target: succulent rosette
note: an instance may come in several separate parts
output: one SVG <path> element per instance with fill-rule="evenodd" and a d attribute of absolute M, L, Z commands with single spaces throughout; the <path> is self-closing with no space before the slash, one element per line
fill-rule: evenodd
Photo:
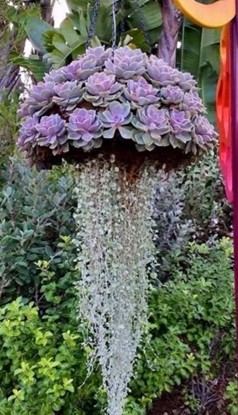
<path fill-rule="evenodd" d="M 62 107 L 64 107 L 64 109 L 69 111 L 75 108 L 77 104 L 81 102 L 83 98 L 82 98 L 84 90 L 82 87 L 82 83 L 81 83 L 77 81 L 68 81 L 54 86 L 54 95 L 52 101 L 56 104 Z"/>
<path fill-rule="evenodd" d="M 128 139 L 132 138 L 132 129 L 128 125 L 131 121 L 132 117 L 131 110 L 129 103 L 120 103 L 115 101 L 110 103 L 107 109 L 99 114 L 100 119 L 102 122 L 105 129 L 103 133 L 103 137 L 108 139 L 112 139 L 115 135 L 116 131 L 118 130 L 122 138 Z"/>
<path fill-rule="evenodd" d="M 88 102 L 92 102 L 93 106 L 107 106 L 109 102 L 118 99 L 122 92 L 122 85 L 115 81 L 115 75 L 108 75 L 103 72 L 99 72 L 94 74 L 89 77 L 85 84 L 86 90 L 84 97 Z"/>
<path fill-rule="evenodd" d="M 125 79 L 127 80 L 133 78 L 133 76 L 137 76 L 141 75 L 145 72 L 145 68 L 146 56 L 141 50 L 137 49 L 131 49 L 128 47 L 123 47 L 116 49 L 113 56 L 105 62 L 105 68 L 106 73 L 112 74 L 116 75 L 117 79 Z"/>
<path fill-rule="evenodd" d="M 143 106 L 160 102 L 160 97 L 157 89 L 153 87 L 150 83 L 147 82 L 145 78 L 141 77 L 136 81 L 132 80 L 127 81 L 127 85 L 124 89 L 124 93 L 125 101 L 130 101 L 130 104 L 133 109 L 135 108 L 139 108 Z"/>
<path fill-rule="evenodd" d="M 201 154 L 208 150 L 216 143 L 217 135 L 214 128 L 206 118 L 206 110 L 199 95 L 196 81 L 191 74 L 172 68 L 162 60 L 153 55 L 149 56 L 140 50 L 121 47 L 115 50 L 101 46 L 87 49 L 84 55 L 67 66 L 53 70 L 45 76 L 43 81 L 34 86 L 18 111 L 22 121 L 18 142 L 18 146 L 30 157 L 34 160 L 45 150 L 45 154 L 64 157 L 68 153 L 74 157 L 77 152 L 88 152 L 96 148 L 103 147 L 105 141 L 113 140 L 123 147 L 123 139 L 134 148 L 147 154 L 160 154 L 162 146 L 169 152 L 179 151 L 183 157 Z"/>
<path fill-rule="evenodd" d="M 20 129 L 20 132 L 17 143 L 19 147 L 25 151 L 29 151 L 31 154 L 31 150 L 37 145 L 37 138 L 38 132 L 36 126 L 37 128 L 38 122 L 38 117 L 34 115 L 35 116 L 28 116 L 25 120 Z"/>
<path fill-rule="evenodd" d="M 143 146 L 137 148 L 142 150 L 144 148 L 149 151 L 153 150 L 157 146 L 164 147 L 169 145 L 168 136 L 170 132 L 169 113 L 167 109 L 159 109 L 153 105 L 148 106 L 148 107 L 138 110 L 136 116 L 133 118 L 132 123 L 135 128 L 137 132 L 134 133 L 134 139 L 139 146 Z"/>
<path fill-rule="evenodd" d="M 71 140 L 72 145 L 77 148 L 84 147 L 84 150 L 88 150 L 94 147 L 98 147 L 98 143 L 96 140 L 102 136 L 102 123 L 98 118 L 95 110 L 89 110 L 82 108 L 78 108 L 72 112 L 69 118 L 68 129 L 68 139 Z"/>
<path fill-rule="evenodd" d="M 57 114 L 53 114 L 49 116 L 43 116 L 40 121 L 36 126 L 37 133 L 37 144 L 40 146 L 49 147 L 52 151 L 53 154 L 57 154 L 62 153 L 68 151 L 68 147 L 66 131 L 66 122 Z"/>

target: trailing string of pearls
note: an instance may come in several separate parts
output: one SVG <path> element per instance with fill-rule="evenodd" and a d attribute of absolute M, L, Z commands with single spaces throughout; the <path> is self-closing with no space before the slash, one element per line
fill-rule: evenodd
<path fill-rule="evenodd" d="M 113 161 L 105 162 L 99 158 L 82 165 L 79 170 L 77 186 L 75 192 L 78 202 L 75 218 L 78 228 L 75 243 L 77 247 L 78 255 L 77 260 L 80 277 L 78 284 L 80 318 L 87 323 L 90 334 L 86 341 L 94 352 L 91 359 L 98 358 L 102 370 L 103 384 L 107 393 L 108 403 L 107 411 L 108 415 L 121 415 L 128 390 L 128 385 L 133 373 L 133 365 L 147 315 L 148 266 L 153 260 L 154 247 L 151 229 L 152 225 L 153 196 L 156 182 L 156 174 L 154 169 L 148 165 L 141 168 L 140 177 L 137 183 L 127 181 L 127 175 L 120 170 Z"/>

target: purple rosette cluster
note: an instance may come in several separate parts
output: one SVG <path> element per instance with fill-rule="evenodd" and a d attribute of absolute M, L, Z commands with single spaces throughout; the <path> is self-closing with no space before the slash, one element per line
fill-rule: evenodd
<path fill-rule="evenodd" d="M 151 151 L 160 147 L 178 148 L 185 154 L 200 154 L 210 149 L 216 141 L 217 135 L 213 126 L 206 118 L 206 111 L 198 92 L 196 81 L 191 74 L 182 72 L 169 66 L 162 60 L 153 55 L 148 56 L 139 49 L 134 50 L 127 47 L 121 47 L 115 50 L 100 47 L 89 48 L 81 58 L 64 67 L 52 71 L 44 77 L 43 81 L 32 87 L 29 95 L 22 104 L 18 114 L 22 120 L 18 142 L 18 146 L 27 153 L 29 157 L 37 153 L 38 148 L 45 148 L 51 151 L 53 155 L 60 155 L 69 151 L 73 148 L 79 151 L 89 151 L 102 145 L 104 140 L 116 140 L 119 136 L 123 139 L 131 140 L 139 151 Z"/>
<path fill-rule="evenodd" d="M 102 135 L 102 124 L 98 118 L 95 110 L 89 110 L 82 108 L 78 108 L 72 112 L 69 118 L 68 129 L 68 138 L 71 142 L 74 147 L 78 148 L 83 147 L 85 151 L 95 147 L 99 146 L 94 144 L 96 140 L 97 145 L 99 140 Z M 99 143 L 101 144 L 102 139 Z"/>

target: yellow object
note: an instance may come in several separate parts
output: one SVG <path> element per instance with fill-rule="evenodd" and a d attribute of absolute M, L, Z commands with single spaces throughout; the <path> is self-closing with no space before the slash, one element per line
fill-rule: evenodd
<path fill-rule="evenodd" d="M 235 15 L 235 0 L 219 0 L 214 3 L 210 4 L 205 4 L 199 3 L 195 0 L 173 0 L 175 5 L 183 12 L 186 17 L 196 24 L 203 27 L 210 28 L 222 27 L 231 21 Z"/>

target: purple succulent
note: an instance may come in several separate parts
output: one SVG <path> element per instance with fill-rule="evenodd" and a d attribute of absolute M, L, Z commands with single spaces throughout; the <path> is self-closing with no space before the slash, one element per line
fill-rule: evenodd
<path fill-rule="evenodd" d="M 67 139 L 66 130 L 66 123 L 58 114 L 54 114 L 49 116 L 43 116 L 40 121 L 36 128 L 38 132 L 38 137 L 37 144 L 40 146 L 44 146 L 48 147 L 53 150 L 53 154 L 57 154 L 68 151 Z"/>
<path fill-rule="evenodd" d="M 161 88 L 161 100 L 163 104 L 169 105 L 173 104 L 175 105 L 179 104 L 183 101 L 184 95 L 184 93 L 179 86 L 175 86 L 169 85 L 166 87 Z"/>
<path fill-rule="evenodd" d="M 82 58 L 71 63 L 63 69 L 64 74 L 69 81 L 76 81 L 74 80 L 82 81 L 86 80 L 89 76 L 96 72 L 100 71 L 102 69 L 101 66 L 97 66 L 97 62 L 94 58 L 86 56 Z"/>
<path fill-rule="evenodd" d="M 132 138 L 132 129 L 124 126 L 128 125 L 131 121 L 132 117 L 131 110 L 129 103 L 121 103 L 116 101 L 112 101 L 104 112 L 99 113 L 100 120 L 102 121 L 103 125 L 106 129 L 103 134 L 104 138 L 110 139 L 114 137 L 117 129 L 121 136 L 126 139 Z"/>
<path fill-rule="evenodd" d="M 187 110 L 191 112 L 192 113 L 205 113 L 206 111 L 204 106 L 202 100 L 199 95 L 196 91 L 185 92 L 184 97 L 182 107 L 185 111 Z"/>
<path fill-rule="evenodd" d="M 37 128 L 36 128 L 38 124 L 38 119 L 35 115 L 31 117 L 27 117 L 22 124 L 21 128 L 20 129 L 20 134 L 17 143 L 20 149 L 27 151 L 36 146 L 37 142 L 38 132 Z"/>
<path fill-rule="evenodd" d="M 102 106 L 107 105 L 108 101 L 116 100 L 121 94 L 122 89 L 122 85 L 115 81 L 115 75 L 108 75 L 103 72 L 98 72 L 88 78 L 85 85 L 86 89 L 84 96 L 85 100 L 93 103 L 93 105 Z"/>
<path fill-rule="evenodd" d="M 111 48 L 109 48 L 105 50 L 105 46 L 97 46 L 99 47 L 89 48 L 87 49 L 85 55 L 86 57 L 96 61 L 96 65 L 99 66 L 104 66 L 105 61 L 110 58 L 111 58 L 113 52 Z"/>
<path fill-rule="evenodd" d="M 181 72 L 169 66 L 162 60 L 153 55 L 149 57 L 138 49 L 134 50 L 128 47 L 119 47 L 114 51 L 110 48 L 105 50 L 104 45 L 94 48 L 89 48 L 81 58 L 62 68 L 52 71 L 44 77 L 44 82 L 40 82 L 32 88 L 31 92 L 19 109 L 18 114 L 24 119 L 18 141 L 18 146 L 30 155 L 36 146 L 45 146 L 50 148 L 53 154 L 59 154 L 69 149 L 69 145 L 87 151 L 102 145 L 103 139 L 117 139 L 118 135 L 126 139 L 132 139 L 139 151 L 147 150 L 151 151 L 157 146 L 171 146 L 180 148 L 186 152 L 204 151 L 211 147 L 217 136 L 213 127 L 204 116 L 205 109 L 197 91 L 196 82 L 191 74 Z M 68 123 L 60 117 L 62 112 Z M 97 107 L 97 112 L 93 110 L 92 106 Z"/>
<path fill-rule="evenodd" d="M 50 73 L 45 75 L 43 79 L 45 83 L 50 82 L 54 82 L 54 84 L 59 84 L 67 80 L 67 79 L 64 73 L 65 67 L 59 69 L 50 71 Z"/>
<path fill-rule="evenodd" d="M 17 113 L 20 118 L 24 118 L 33 115 L 36 110 L 37 112 L 38 106 L 36 105 L 35 107 L 29 106 L 28 100 L 26 99 L 20 106 L 20 107 Z"/>
<path fill-rule="evenodd" d="M 133 107 L 131 108 L 137 108 L 141 106 L 157 103 L 161 100 L 160 99 L 158 95 L 158 90 L 155 88 L 150 84 L 142 77 L 140 77 L 137 81 L 131 80 L 127 81 L 127 86 L 124 90 L 124 95 L 126 99 L 127 100 L 132 102 L 131 106 Z"/>
<path fill-rule="evenodd" d="M 162 60 L 157 58 L 157 57 L 152 55 L 149 59 L 146 67 L 149 77 L 154 85 L 158 86 L 162 86 L 175 85 L 178 83 L 179 79 L 179 72 L 177 69 L 173 69 Z"/>
<path fill-rule="evenodd" d="M 201 115 L 198 115 L 194 120 L 194 127 L 193 137 L 196 144 L 201 147 L 205 149 L 207 147 L 208 147 L 214 142 L 217 137 L 217 133 L 216 133 L 213 125 L 209 122 L 207 118 Z"/>
<path fill-rule="evenodd" d="M 175 109 L 170 112 L 171 133 L 170 137 L 170 141 L 171 145 L 175 148 L 177 147 L 182 148 L 184 148 L 184 144 L 191 140 L 191 134 L 193 127 L 193 123 L 192 123 L 188 113 L 186 112 Z"/>
<path fill-rule="evenodd" d="M 28 106 L 28 114 L 31 115 L 36 112 L 38 116 L 42 115 L 53 105 L 52 102 L 53 93 L 54 87 L 54 83 L 52 82 L 39 82 L 38 84 L 33 86 L 27 99 L 26 98 L 26 102 Z"/>
<path fill-rule="evenodd" d="M 127 47 L 122 47 L 115 50 L 113 58 L 108 59 L 105 63 L 105 72 L 109 74 L 114 74 L 119 79 L 129 79 L 136 75 L 137 76 L 142 75 L 145 71 L 145 66 L 146 58 L 144 53 L 142 53 L 140 49 L 132 49 L 126 46 Z"/>
<path fill-rule="evenodd" d="M 95 110 L 89 110 L 81 108 L 82 109 L 77 109 L 73 111 L 69 118 L 68 129 L 68 139 L 72 141 L 72 145 L 75 147 L 84 147 L 88 145 L 92 140 L 100 138 L 102 135 L 102 123 L 98 118 Z"/>
<path fill-rule="evenodd" d="M 17 114 L 22 118 L 29 116 L 31 116 L 35 113 L 40 116 L 49 109 L 52 105 L 52 100 L 54 84 L 53 82 L 39 82 L 38 84 L 33 86 L 31 91 L 29 95 L 21 106 Z"/>
<path fill-rule="evenodd" d="M 138 144 L 147 146 L 146 148 L 152 145 L 165 146 L 169 145 L 168 139 L 166 136 L 170 131 L 169 119 L 169 115 L 168 110 L 164 109 L 159 109 L 153 105 L 138 110 L 136 116 L 132 121 L 133 126 L 138 130 L 134 135 L 134 138 L 137 143 Z"/>
<path fill-rule="evenodd" d="M 67 81 L 67 82 L 57 85 L 54 88 L 54 93 L 56 94 L 53 98 L 53 102 L 60 106 L 62 106 L 69 111 L 75 108 L 76 105 L 81 102 L 83 98 L 84 88 L 82 88 L 82 83 L 80 83 L 76 81 Z"/>
<path fill-rule="evenodd" d="M 55 83 L 53 82 L 39 82 L 38 84 L 33 86 L 30 93 L 28 101 L 32 100 L 37 103 L 41 106 L 47 105 L 50 101 L 53 95 Z"/>
<path fill-rule="evenodd" d="M 195 88 L 197 84 L 196 80 L 194 78 L 190 73 L 184 72 L 179 72 L 179 85 L 184 91 L 188 91 Z"/>

